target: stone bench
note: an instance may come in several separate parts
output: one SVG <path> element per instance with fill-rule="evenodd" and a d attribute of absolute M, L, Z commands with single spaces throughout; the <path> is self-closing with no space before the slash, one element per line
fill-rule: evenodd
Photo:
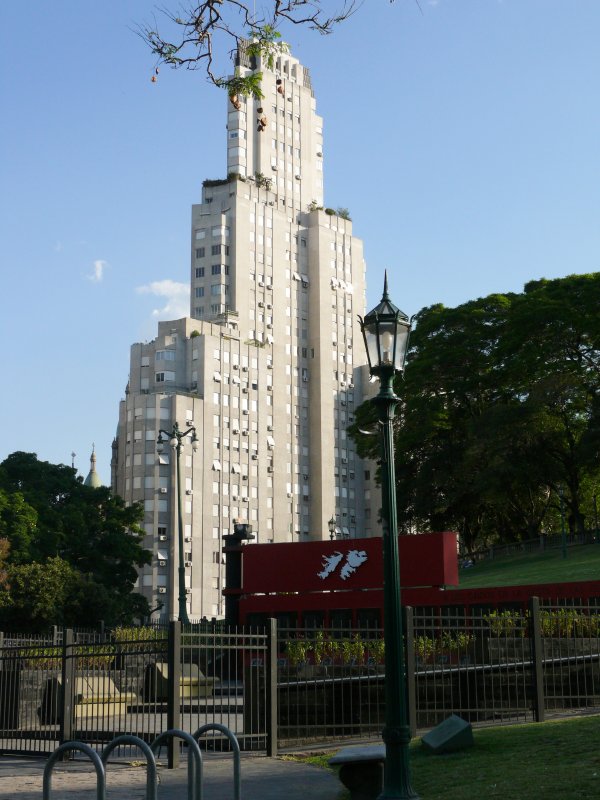
<path fill-rule="evenodd" d="M 181 672 L 179 683 L 181 699 L 191 699 L 210 696 L 214 694 L 215 684 L 220 682 L 217 678 L 209 678 L 204 675 L 197 664 L 187 663 L 181 665 Z M 145 702 L 166 702 L 168 698 L 169 674 L 169 665 L 165 662 L 156 662 L 146 666 L 144 677 L 143 697 Z"/>
<path fill-rule="evenodd" d="M 118 715 L 126 712 L 127 706 L 137 701 L 137 696 L 133 693 L 120 691 L 110 676 L 105 674 L 87 675 L 78 675 L 74 678 L 73 697 L 73 718 L 78 719 L 114 715 Z M 42 701 L 38 711 L 38 715 L 42 724 L 56 724 L 62 722 L 63 695 L 62 676 L 55 676 L 46 680 L 42 696 Z"/>
<path fill-rule="evenodd" d="M 383 790 L 383 774 L 385 758 L 385 745 L 355 745 L 344 747 L 329 760 L 330 765 L 340 767 L 339 774 L 340 781 L 350 792 L 351 800 L 376 800 Z"/>

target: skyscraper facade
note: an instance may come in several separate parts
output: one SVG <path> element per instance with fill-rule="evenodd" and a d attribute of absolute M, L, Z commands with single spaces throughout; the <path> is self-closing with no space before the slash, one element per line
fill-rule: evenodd
<path fill-rule="evenodd" d="M 127 502 L 142 501 L 145 510 L 146 546 L 154 552 L 153 564 L 141 571 L 139 589 L 164 616 L 177 615 L 177 490 L 182 493 L 185 578 L 190 617 L 222 615 L 223 576 L 222 537 L 230 532 L 234 520 L 250 522 L 259 543 L 329 538 L 328 520 L 335 517 L 338 537 L 374 535 L 379 502 L 372 484 L 373 465 L 359 459 L 346 430 L 366 392 L 367 373 L 357 315 L 365 312 L 365 267 L 362 242 L 354 236 L 347 212 L 324 209 L 324 162 L 323 121 L 318 115 L 308 70 L 290 55 L 281 55 L 272 70 L 249 59 L 243 48 L 237 54 L 237 69 L 243 74 L 258 68 L 263 73 L 261 101 L 237 96 L 227 101 L 227 178 L 203 181 L 202 203 L 193 206 L 191 232 L 191 305 L 189 318 L 159 323 L 156 340 L 132 345 L 130 375 L 113 448 L 112 486 Z M 176 421 L 181 429 L 194 427 L 199 444 L 196 454 L 185 442 L 180 457 L 181 485 L 177 487 L 173 452 L 155 452 L 159 430 L 169 431 Z"/>

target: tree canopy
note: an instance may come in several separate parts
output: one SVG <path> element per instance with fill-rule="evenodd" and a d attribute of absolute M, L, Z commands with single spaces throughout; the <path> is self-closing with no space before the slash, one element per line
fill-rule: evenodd
<path fill-rule="evenodd" d="M 16 452 L 6 458 L 0 466 L 0 622 L 24 629 L 39 629 L 50 623 L 93 626 L 101 619 L 108 623 L 127 622 L 148 612 L 147 602 L 142 596 L 133 592 L 138 567 L 150 562 L 151 554 L 142 547 L 143 531 L 139 526 L 143 513 L 138 505 L 128 507 L 106 487 L 94 488 L 85 486 L 70 467 L 39 461 L 34 453 Z"/>
<path fill-rule="evenodd" d="M 491 295 L 451 309 L 438 304 L 424 309 L 417 315 L 403 380 L 397 380 L 396 391 L 400 398 L 395 436 L 399 521 L 405 530 L 415 527 L 421 530 L 457 529 L 466 548 L 471 550 L 483 542 L 520 540 L 557 527 L 560 491 L 564 493 L 569 529 L 583 531 L 587 517 L 592 527 L 592 498 L 600 475 L 600 273 L 529 282 L 521 294 Z M 377 457 L 377 443 L 359 432 L 373 421 L 370 403 L 363 404 L 350 431 L 362 454 Z"/>

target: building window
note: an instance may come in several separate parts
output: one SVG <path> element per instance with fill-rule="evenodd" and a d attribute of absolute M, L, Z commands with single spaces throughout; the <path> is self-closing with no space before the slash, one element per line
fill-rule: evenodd
<path fill-rule="evenodd" d="M 175 359 L 175 350 L 157 350 L 155 356 L 155 360 L 159 360 L 174 361 Z"/>
<path fill-rule="evenodd" d="M 195 277 L 198 278 L 203 278 L 205 274 L 205 268 L 203 267 L 197 267 L 195 270 Z"/>
<path fill-rule="evenodd" d="M 175 372 L 171 371 L 165 371 L 163 372 L 157 372 L 155 375 L 155 380 L 158 384 L 158 382 L 173 382 L 175 379 Z"/>
<path fill-rule="evenodd" d="M 216 226 L 212 228 L 212 236 L 222 236 L 229 237 L 230 233 L 230 228 L 227 226 Z"/>
<path fill-rule="evenodd" d="M 195 239 L 197 240 L 201 240 L 205 238 L 206 236 L 206 229 L 197 229 L 195 232 Z"/>
<path fill-rule="evenodd" d="M 195 317 L 198 318 L 202 318 L 204 315 L 204 306 L 196 306 L 195 309 Z"/>
<path fill-rule="evenodd" d="M 204 297 L 204 287 L 196 287 L 195 290 L 195 297 L 198 298 Z"/>
<path fill-rule="evenodd" d="M 201 248 L 196 248 L 195 254 L 197 259 L 198 258 L 203 258 L 205 255 L 205 247 L 199 247 Z"/>

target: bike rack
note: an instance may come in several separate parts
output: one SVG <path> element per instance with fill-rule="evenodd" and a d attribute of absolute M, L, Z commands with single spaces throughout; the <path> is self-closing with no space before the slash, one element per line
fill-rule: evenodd
<path fill-rule="evenodd" d="M 123 734 L 110 741 L 102 751 L 100 755 L 88 745 L 82 742 L 70 741 L 62 744 L 52 753 L 45 766 L 43 776 L 43 791 L 42 800 L 51 800 L 51 780 L 54 766 L 64 752 L 79 751 L 85 754 L 92 762 L 96 772 L 96 800 L 106 800 L 106 764 L 109 754 L 118 747 L 127 744 L 137 746 L 145 754 L 147 765 L 146 800 L 157 800 L 158 796 L 157 788 L 158 784 L 155 753 L 167 739 L 178 738 L 188 743 L 188 800 L 203 800 L 203 763 L 202 754 L 197 740 L 204 734 L 212 730 L 222 732 L 231 742 L 233 753 L 234 800 L 241 800 L 241 754 L 238 740 L 233 732 L 225 726 L 217 723 L 210 723 L 200 727 L 193 735 L 178 729 L 172 729 L 162 733 L 149 745 L 140 738 L 130 734 Z"/>
<path fill-rule="evenodd" d="M 150 747 L 153 752 L 160 748 L 163 742 L 170 738 L 179 738 L 185 741 L 189 745 L 188 762 L 188 800 L 202 800 L 202 783 L 203 771 L 202 754 L 196 740 L 187 732 L 177 729 L 171 729 L 160 734 L 152 743 Z"/>
<path fill-rule="evenodd" d="M 89 757 L 93 764 L 96 771 L 97 780 L 96 783 L 96 794 L 97 800 L 106 800 L 106 781 L 104 764 L 97 752 L 88 745 L 84 743 L 75 741 L 70 741 L 62 744 L 53 752 L 45 766 L 43 774 L 43 792 L 42 796 L 43 800 L 50 800 L 51 796 L 51 781 L 53 768 L 62 753 L 75 750 L 82 752 Z"/>
<path fill-rule="evenodd" d="M 230 729 L 223 725 L 218 723 L 209 723 L 202 726 L 193 734 L 193 738 L 196 740 L 205 733 L 211 730 L 215 730 L 224 734 L 229 740 L 232 746 L 234 762 L 233 761 L 234 784 L 234 800 L 241 800 L 241 755 L 239 743 L 236 736 Z"/>
<path fill-rule="evenodd" d="M 129 744 L 134 745 L 140 749 L 146 757 L 147 767 L 146 792 L 146 796 L 145 800 L 157 800 L 157 788 L 158 784 L 156 762 L 153 751 L 147 743 L 138 737 L 130 734 L 123 734 L 110 741 L 102 751 L 101 756 L 101 760 L 105 764 L 111 752 L 116 748 L 124 744 Z"/>

